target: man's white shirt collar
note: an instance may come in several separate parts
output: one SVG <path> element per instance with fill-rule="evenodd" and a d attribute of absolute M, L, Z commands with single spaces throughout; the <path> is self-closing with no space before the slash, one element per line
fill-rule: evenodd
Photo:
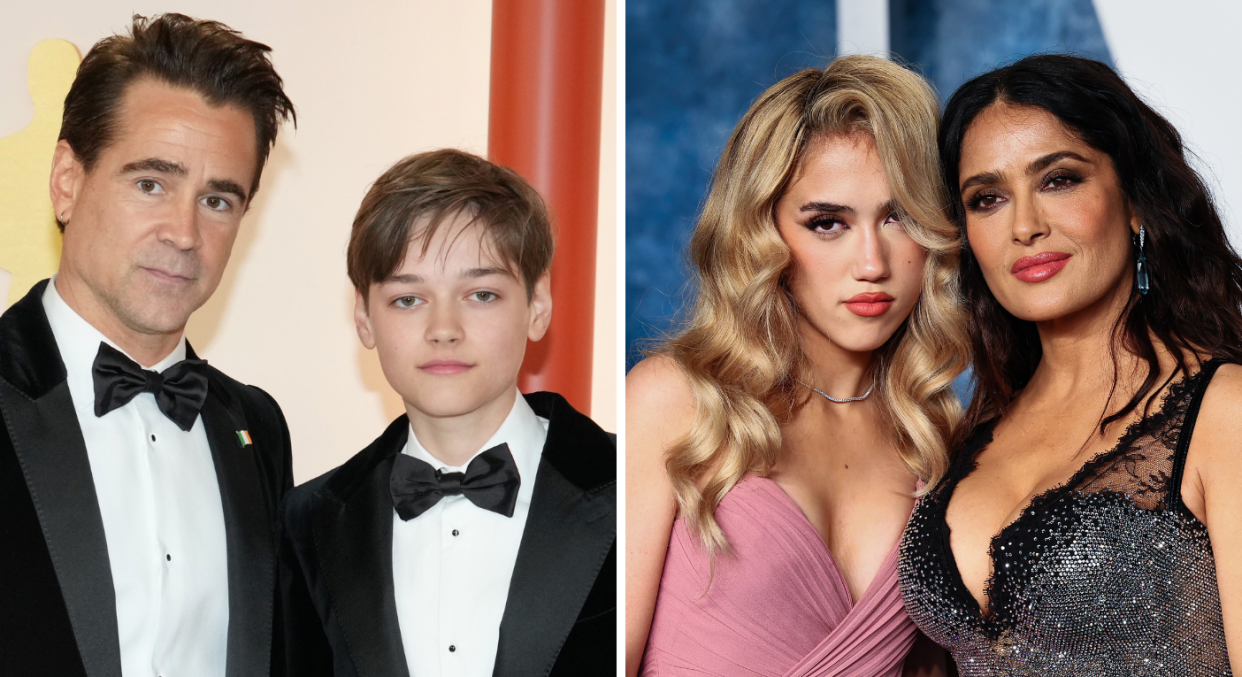
<path fill-rule="evenodd" d="M 533 492 L 533 486 L 549 424 L 548 419 L 537 416 L 520 392 L 517 391 L 514 404 L 506 418 L 492 436 L 471 456 L 470 461 L 485 451 L 502 443 L 507 444 L 517 466 L 521 480 L 518 496 L 518 502 L 529 503 Z M 407 444 L 403 453 L 427 462 L 434 468 L 447 472 L 465 472 L 469 461 L 460 466 L 450 466 L 436 458 L 422 446 L 411 425 Z"/>
<path fill-rule="evenodd" d="M 190 431 L 183 431 L 160 411 L 153 394 L 144 392 L 102 417 L 96 417 L 93 366 L 101 342 L 119 348 L 69 306 L 59 294 L 53 278 L 41 299 L 67 374 L 68 389 L 85 446 L 108 553 L 116 610 L 121 671 L 127 675 L 152 674 L 223 675 L 227 658 L 229 615 L 226 524 L 211 448 L 200 417 Z M 151 368 L 160 372 L 185 358 L 187 350 L 184 334 L 171 352 Z"/>
<path fill-rule="evenodd" d="M 71 379 L 90 378 L 100 342 L 106 343 L 132 358 L 132 357 L 83 318 L 63 300 L 56 288 L 56 276 L 52 277 L 44 293 L 42 301 L 63 362 Z M 185 359 L 187 354 L 186 341 L 183 334 L 173 351 L 149 370 L 160 372 Z"/>

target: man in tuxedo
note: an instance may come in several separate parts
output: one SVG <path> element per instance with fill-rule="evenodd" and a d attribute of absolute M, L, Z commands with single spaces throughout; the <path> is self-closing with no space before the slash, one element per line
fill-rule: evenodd
<path fill-rule="evenodd" d="M 338 468 L 293 490 L 282 505 L 281 576 L 284 591 L 290 674 L 382 677 L 611 675 L 616 667 L 615 440 L 555 393 L 520 394 L 516 384 L 527 341 L 542 338 L 552 311 L 548 274 L 554 243 L 541 197 L 514 172 L 462 151 L 442 150 L 407 157 L 384 174 L 369 191 L 354 222 L 348 252 L 348 270 L 357 291 L 355 321 L 362 344 L 377 351 L 387 381 L 403 398 L 406 411 L 376 441 Z"/>
<path fill-rule="evenodd" d="M 149 19 L 135 16 L 130 34 L 104 38 L 85 56 L 68 96 L 50 180 L 54 210 L 64 236 L 58 275 L 39 283 L 0 318 L 0 674 L 111 677 L 145 675 L 233 677 L 268 674 L 285 652 L 277 645 L 276 520 L 279 500 L 291 485 L 289 437 L 280 409 L 264 391 L 240 384 L 198 359 L 183 336 L 187 319 L 216 289 L 280 123 L 294 114 L 264 47 L 220 24 L 169 13 Z"/>

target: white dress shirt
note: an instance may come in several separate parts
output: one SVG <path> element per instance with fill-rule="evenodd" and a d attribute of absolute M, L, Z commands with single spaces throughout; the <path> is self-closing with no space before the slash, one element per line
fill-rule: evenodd
<path fill-rule="evenodd" d="M 395 601 L 405 655 L 411 677 L 491 677 L 498 648 L 499 632 L 516 558 L 530 507 L 534 482 L 547 434 L 548 420 L 537 416 L 520 393 L 503 424 L 474 455 L 506 442 L 522 478 L 512 518 L 477 507 L 462 495 L 446 496 L 420 516 L 404 522 L 393 510 L 393 564 Z M 446 472 L 464 472 L 467 465 L 451 467 L 436 459 L 419 443 L 411 427 L 408 444 L 403 452 Z"/>
<path fill-rule="evenodd" d="M 122 674 L 126 677 L 224 677 L 228 620 L 228 587 L 225 526 L 215 468 L 201 415 L 186 433 L 159 411 L 152 393 L 141 392 L 132 401 L 102 417 L 95 417 L 92 367 L 101 342 L 117 347 L 67 305 L 57 292 L 54 279 L 47 286 L 42 301 L 66 369 L 69 389 L 87 450 L 106 539 L 115 596 Z M 151 369 L 159 372 L 186 358 L 184 336 L 174 351 Z"/>

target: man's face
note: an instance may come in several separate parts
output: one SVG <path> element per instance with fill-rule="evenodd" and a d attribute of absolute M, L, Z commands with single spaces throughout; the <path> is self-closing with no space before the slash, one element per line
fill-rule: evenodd
<path fill-rule="evenodd" d="M 64 140 L 58 145 L 52 171 L 52 193 L 55 212 L 66 224 L 60 269 L 61 278 L 71 289 L 80 311 L 92 322 L 118 322 L 129 330 L 150 335 L 182 331 L 191 313 L 209 299 L 220 281 L 247 205 L 257 163 L 256 134 L 251 114 L 235 106 L 210 107 L 199 94 L 143 78 L 129 85 L 117 110 L 115 140 L 98 154 L 96 165 L 87 173 Z"/>
<path fill-rule="evenodd" d="M 548 276 L 538 281 L 529 303 L 524 283 L 499 256 L 480 225 L 471 225 L 469 217 L 458 214 L 440 224 L 423 257 L 418 236 L 408 244 L 404 261 L 387 281 L 371 285 L 367 299 L 358 293 L 355 317 L 360 339 L 367 348 L 376 348 L 386 380 L 403 397 L 411 417 L 442 419 L 475 414 L 502 417 L 507 414 L 528 340 L 540 340 L 547 329 L 552 306 Z M 414 224 L 416 236 L 425 222 Z"/>

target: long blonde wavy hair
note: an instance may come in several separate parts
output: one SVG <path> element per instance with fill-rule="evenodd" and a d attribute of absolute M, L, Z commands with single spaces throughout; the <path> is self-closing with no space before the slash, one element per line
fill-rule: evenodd
<path fill-rule="evenodd" d="M 852 56 L 835 60 L 823 71 L 808 69 L 789 76 L 765 91 L 751 106 L 727 142 L 689 246 L 697 281 L 697 296 L 681 329 L 653 352 L 672 359 L 690 380 L 697 406 L 693 428 L 668 453 L 665 462 L 681 514 L 712 557 L 729 547 L 713 513 L 726 493 L 748 473 L 767 474 L 777 461 L 781 447 L 781 426 L 810 394 L 797 381 L 812 382 L 811 368 L 799 342 L 797 305 L 787 286 L 793 257 L 776 229 L 775 204 L 796 174 L 810 141 L 825 135 L 865 133 L 872 137 L 906 232 L 927 251 L 921 295 L 908 319 L 876 353 L 872 368 L 877 404 L 892 427 L 895 447 L 912 474 L 933 486 L 948 466 L 948 446 L 962 413 L 950 384 L 968 362 L 969 346 L 957 278 L 959 232 L 946 218 L 947 195 L 940 172 L 936 140 L 939 107 L 932 91 L 919 75 L 878 57 Z"/>

